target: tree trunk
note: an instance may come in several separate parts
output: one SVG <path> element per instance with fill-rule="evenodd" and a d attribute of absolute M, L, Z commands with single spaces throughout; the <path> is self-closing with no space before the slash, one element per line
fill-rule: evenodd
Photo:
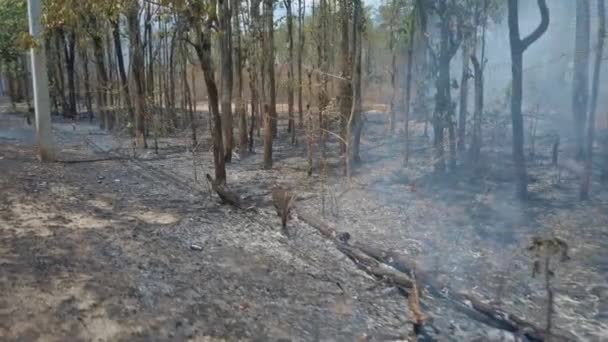
<path fill-rule="evenodd" d="M 458 151 L 465 151 L 466 147 L 466 120 L 468 113 L 468 100 L 469 92 L 468 81 L 470 77 L 469 66 L 469 60 L 471 52 L 471 46 L 475 37 L 474 35 L 466 38 L 462 49 L 462 71 L 460 89 L 460 100 L 458 124 Z"/>
<path fill-rule="evenodd" d="M 105 59 L 103 51 L 103 43 L 101 37 L 95 34 L 92 38 L 95 60 L 97 79 L 97 104 L 100 117 L 100 128 L 105 129 L 109 129 L 109 116 L 107 98 L 107 93 L 108 77 L 106 72 Z"/>
<path fill-rule="evenodd" d="M 93 118 L 93 113 L 92 98 L 90 86 L 89 63 L 87 48 L 86 47 L 82 47 L 79 49 L 83 68 L 83 72 L 85 93 L 85 105 L 87 109 L 90 122 Z"/>
<path fill-rule="evenodd" d="M 129 38 L 132 51 L 132 56 L 131 64 L 133 75 L 133 83 L 135 87 L 134 98 L 135 96 L 135 142 L 139 147 L 146 147 L 145 126 L 145 113 L 146 107 L 144 83 L 145 76 L 144 53 L 140 33 L 139 10 L 138 2 L 134 1 L 127 13 L 127 18 L 129 30 Z"/>
<path fill-rule="evenodd" d="M 576 0 L 576 32 L 575 39 L 573 85 L 572 94 L 572 109 L 574 117 L 574 121 L 576 144 L 576 154 L 577 158 L 583 158 L 584 154 L 585 128 L 587 116 L 589 95 L 589 69 L 590 47 L 590 0 Z"/>
<path fill-rule="evenodd" d="M 195 29 L 197 43 L 194 45 L 203 71 L 209 102 L 209 108 L 213 125 L 212 130 L 213 150 L 215 173 L 215 181 L 221 184 L 225 184 L 226 180 L 226 173 L 222 132 L 222 123 L 219 108 L 219 100 L 217 86 L 215 80 L 215 75 L 212 61 L 211 48 L 211 42 L 209 38 L 209 32 L 203 32 L 201 26 L 196 26 Z"/>
<path fill-rule="evenodd" d="M 221 83 L 221 108 L 222 112 L 221 116 L 223 133 L 222 133 L 224 149 L 225 149 L 224 157 L 226 162 L 231 163 L 233 144 L 232 101 L 232 94 L 233 78 L 232 71 L 231 14 L 231 10 L 229 0 L 218 0 L 220 8 L 218 12 L 221 32 L 220 39 Z"/>
<path fill-rule="evenodd" d="M 242 155 L 247 151 L 248 138 L 247 123 L 247 113 L 245 103 L 243 99 L 243 74 L 242 55 L 241 40 L 240 17 L 240 0 L 232 0 L 234 36 L 234 62 L 236 86 L 237 91 L 235 100 L 237 113 L 239 122 L 239 150 Z"/>
<path fill-rule="evenodd" d="M 409 161 L 409 126 L 411 102 L 412 75 L 414 62 L 414 42 L 417 25 L 416 24 L 416 14 L 418 10 L 418 0 L 414 4 L 411 14 L 407 53 L 407 70 L 405 90 L 404 105 L 404 166 L 407 166 Z"/>
<path fill-rule="evenodd" d="M 116 21 L 112 23 L 113 27 L 113 37 L 115 48 L 117 60 L 119 75 L 121 83 L 121 89 L 125 103 L 128 113 L 130 126 L 133 126 L 135 118 L 128 84 L 128 80 L 124 62 L 124 55 L 123 55 L 119 24 L 117 19 Z M 134 131 L 132 128 L 131 131 L 134 137 Z"/>
<path fill-rule="evenodd" d="M 353 70 L 351 53 L 350 48 L 350 39 L 349 34 L 350 28 L 350 11 L 349 0 L 342 0 L 340 5 L 341 11 L 340 19 L 341 21 L 341 58 L 342 76 L 340 97 L 341 125 L 341 136 L 343 140 L 341 143 L 341 151 L 342 153 L 346 152 L 347 127 L 352 108 L 352 98 L 353 94 L 352 83 L 352 78 L 351 74 Z M 346 155 L 345 158 L 345 171 L 347 166 L 346 163 Z"/>
<path fill-rule="evenodd" d="M 483 70 L 477 58 L 473 55 L 471 59 L 474 69 L 475 93 L 475 104 L 472 142 L 470 148 L 470 158 L 472 163 L 475 164 L 479 161 L 481 146 L 481 124 L 483 109 Z"/>
<path fill-rule="evenodd" d="M 362 26 L 361 22 L 362 18 L 361 0 L 353 0 L 353 25 L 352 46 L 354 54 L 354 62 L 352 74 L 353 86 L 352 105 L 350 117 L 347 125 L 346 164 L 347 177 L 351 178 L 353 171 L 353 163 L 357 162 L 359 148 L 356 135 L 360 133 L 360 119 L 362 102 L 361 85 L 362 60 L 361 56 L 362 48 L 361 44 Z"/>
<path fill-rule="evenodd" d="M 68 116 L 69 107 L 68 102 L 65 95 L 65 82 L 63 64 L 63 60 L 61 52 L 65 41 L 63 30 L 59 29 L 55 31 L 55 35 L 56 73 L 56 87 L 61 103 L 62 111 L 62 115 L 64 118 Z M 22 94 L 19 90 L 17 98 L 22 99 Z M 105 121 L 103 121 L 104 127 L 105 129 Z"/>
<path fill-rule="evenodd" d="M 68 85 L 68 96 L 67 103 L 68 107 L 65 114 L 72 119 L 76 118 L 77 112 L 76 104 L 75 69 L 75 50 L 76 36 L 74 31 L 70 30 L 67 35 L 67 41 L 64 42 L 64 52 L 66 64 L 66 69 Z"/>
<path fill-rule="evenodd" d="M 304 24 L 303 24 L 305 13 L 305 0 L 298 0 L 298 16 L 299 44 L 297 61 L 298 65 L 298 100 L 299 122 L 299 127 L 303 129 L 303 83 L 302 62 L 303 58 L 304 50 L 305 37 L 303 28 Z"/>
<path fill-rule="evenodd" d="M 392 0 L 391 10 L 393 11 L 393 15 L 392 13 L 389 26 L 389 48 L 391 56 L 391 70 L 390 74 L 391 88 L 392 92 L 391 95 L 390 108 L 389 131 L 391 136 L 394 135 L 396 124 L 396 107 L 395 109 L 396 102 L 396 98 L 398 90 L 397 87 L 397 63 L 396 34 L 394 25 L 395 17 L 394 12 L 399 11 L 397 9 L 397 0 Z"/>
<path fill-rule="evenodd" d="M 287 13 L 287 27 L 288 57 L 289 61 L 288 72 L 288 132 L 291 133 L 291 143 L 295 145 L 295 131 L 294 108 L 294 87 L 295 83 L 294 78 L 294 52 L 293 29 L 292 0 L 284 0 Z"/>
<path fill-rule="evenodd" d="M 264 47 L 265 81 L 265 103 L 263 112 L 264 117 L 264 132 L 265 136 L 264 141 L 264 168 L 268 169 L 272 168 L 272 139 L 276 134 L 277 123 L 276 106 L 276 97 L 274 67 L 274 50 L 273 33 L 274 29 L 273 12 L 273 0 L 264 0 L 264 14 L 265 32 Z"/>
<path fill-rule="evenodd" d="M 528 47 L 542 36 L 546 32 L 549 22 L 549 11 L 545 0 L 536 0 L 541 14 L 541 21 L 539 25 L 530 35 L 523 39 L 520 38 L 519 23 L 518 0 L 508 0 L 508 20 L 512 67 L 512 83 L 511 106 L 511 112 L 513 135 L 513 157 L 516 180 L 516 194 L 519 199 L 527 199 L 528 195 L 527 190 L 527 176 L 524 152 L 524 127 L 522 111 L 523 81 L 523 54 Z"/>
<path fill-rule="evenodd" d="M 585 165 L 583 181 L 581 185 L 580 196 L 583 200 L 589 198 L 590 187 L 592 175 L 593 150 L 594 140 L 597 105 L 600 83 L 601 66 L 603 58 L 604 40 L 606 36 L 606 19 L 605 17 L 606 9 L 604 0 L 598 0 L 598 43 L 595 55 L 591 100 L 589 111 L 589 119 L 587 125 L 587 136 L 585 156 Z"/>

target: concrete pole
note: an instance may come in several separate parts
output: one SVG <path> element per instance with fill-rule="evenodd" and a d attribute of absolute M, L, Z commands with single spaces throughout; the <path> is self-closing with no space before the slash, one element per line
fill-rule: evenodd
<path fill-rule="evenodd" d="M 48 84 L 48 78 L 46 70 L 46 63 L 44 42 L 41 33 L 41 0 L 28 0 L 29 31 L 31 35 L 40 46 L 30 49 L 34 101 L 36 125 L 37 145 L 37 154 L 40 161 L 45 162 L 51 162 L 55 160 L 55 154 L 51 130 L 50 102 Z"/>

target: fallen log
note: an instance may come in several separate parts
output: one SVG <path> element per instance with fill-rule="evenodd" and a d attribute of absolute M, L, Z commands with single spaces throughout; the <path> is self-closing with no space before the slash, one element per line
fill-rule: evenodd
<path fill-rule="evenodd" d="M 368 273 L 388 283 L 396 285 L 405 291 L 407 296 L 414 287 L 427 289 L 430 293 L 446 301 L 452 306 L 472 319 L 495 328 L 524 336 L 531 341 L 545 342 L 546 330 L 522 318 L 491 305 L 487 304 L 467 293 L 453 291 L 443 282 L 431 273 L 415 268 L 414 262 L 404 255 L 393 251 L 388 251 L 376 246 L 355 241 L 352 245 L 342 241 L 336 237 L 340 236 L 333 224 L 326 223 L 315 216 L 299 210 L 297 211 L 299 219 L 316 229 L 325 237 L 333 240 L 339 250 L 350 258 L 359 267 Z M 552 341 L 569 341 L 573 339 L 551 333 Z M 413 274 L 415 269 L 416 275 L 416 284 L 409 275 Z"/>

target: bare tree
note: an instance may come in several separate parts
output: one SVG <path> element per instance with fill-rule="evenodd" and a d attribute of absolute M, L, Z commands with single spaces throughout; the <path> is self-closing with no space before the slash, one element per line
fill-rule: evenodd
<path fill-rule="evenodd" d="M 523 55 L 527 48 L 541 37 L 547 30 L 549 23 L 549 11 L 545 0 L 537 0 L 537 4 L 541 15 L 541 21 L 534 31 L 526 37 L 521 40 L 519 28 L 519 0 L 508 0 L 508 22 L 511 52 L 512 70 L 511 114 L 513 134 L 513 156 L 516 180 L 516 196 L 521 199 L 526 199 L 528 195 L 527 190 L 527 176 L 524 152 L 524 127 L 522 111 L 523 85 Z"/>

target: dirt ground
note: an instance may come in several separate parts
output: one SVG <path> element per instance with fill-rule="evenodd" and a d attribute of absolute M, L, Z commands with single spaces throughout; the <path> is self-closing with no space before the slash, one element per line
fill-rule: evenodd
<path fill-rule="evenodd" d="M 291 187 L 303 198 L 298 205 L 349 232 L 355 240 L 371 241 L 410 255 L 422 267 L 446 278 L 451 288 L 473 292 L 540 325 L 544 323 L 545 297 L 542 280 L 531 277 L 531 258 L 524 253 L 532 237 L 555 234 L 569 242 L 571 261 L 555 267 L 555 330 L 579 341 L 603 341 L 608 337 L 608 205 L 607 189 L 598 190 L 592 200 L 582 204 L 576 200 L 576 177 L 567 169 L 553 170 L 539 157 L 531 165 L 533 200 L 525 204 L 512 200 L 512 187 L 501 164 L 479 177 L 460 172 L 449 179 L 428 178 L 428 157 L 424 149 L 415 154 L 407 171 L 402 170 L 397 139 L 382 138 L 385 125 L 380 115 L 369 114 L 362 147 L 364 164 L 354 179 L 348 182 L 332 173 L 317 172 L 306 178 L 303 142 L 294 147 L 281 138 L 275 148 L 275 168 L 270 171 L 262 171 L 260 154 L 235 159 L 229 167 L 228 185 L 259 206 L 255 213 L 220 205 L 202 180 L 212 165 L 208 141 L 195 153 L 187 152 L 187 134 L 159 141 L 159 153 L 129 150 L 129 141 L 108 134 L 87 123 L 54 123 L 54 133 L 63 163 L 41 164 L 35 160 L 33 131 L 21 116 L 0 113 L 0 339 L 4 341 L 179 341 L 238 340 L 267 341 L 340 341 L 405 339 L 412 327 L 405 297 L 365 274 L 314 229 L 295 218 L 290 223 L 291 238 L 283 236 L 269 199 L 270 188 L 280 183 Z M 482 325 L 426 296 L 423 307 L 434 320 L 434 339 L 441 341 L 514 341 L 517 337 Z"/>

